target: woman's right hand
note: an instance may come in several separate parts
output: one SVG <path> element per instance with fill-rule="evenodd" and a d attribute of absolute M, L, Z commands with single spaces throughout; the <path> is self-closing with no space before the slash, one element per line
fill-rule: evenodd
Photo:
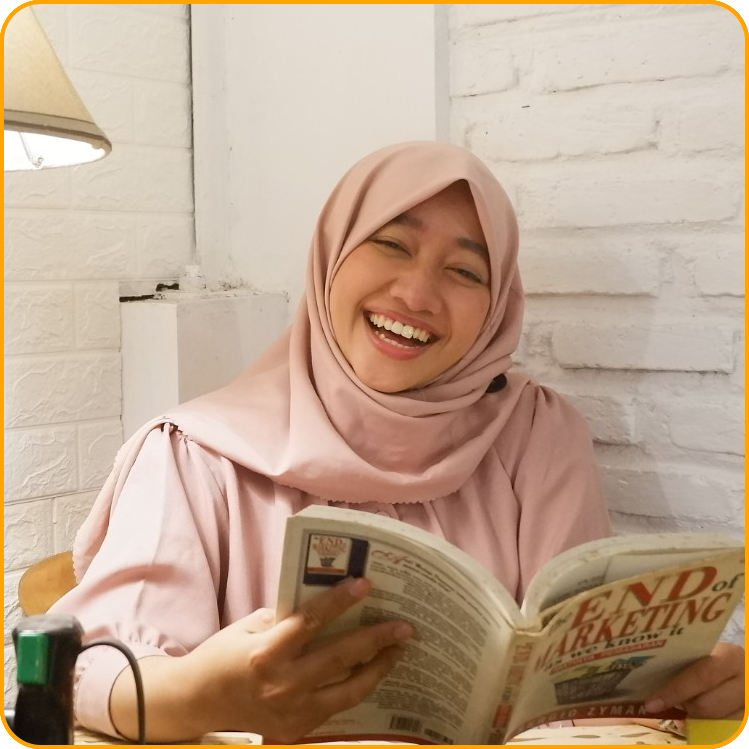
<path fill-rule="evenodd" d="M 371 585 L 365 579 L 349 580 L 316 596 L 283 621 L 273 624 L 270 610 L 259 610 L 216 633 L 190 653 L 179 658 L 152 657 L 141 661 L 146 695 L 148 741 L 166 742 L 196 737 L 211 730 L 238 730 L 262 734 L 268 742 L 295 742 L 336 713 L 359 704 L 392 668 L 402 651 L 397 645 L 413 635 L 412 626 L 398 621 L 385 622 L 341 636 L 307 653 L 304 647 L 328 624 L 368 594 Z M 111 704 L 113 722 L 124 735 L 135 736 L 135 716 L 132 709 L 132 677 L 129 673 L 116 681 Z"/>

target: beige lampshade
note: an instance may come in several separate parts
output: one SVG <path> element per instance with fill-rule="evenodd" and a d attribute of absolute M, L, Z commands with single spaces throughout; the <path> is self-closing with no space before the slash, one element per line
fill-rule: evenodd
<path fill-rule="evenodd" d="M 111 143 L 97 126 L 75 90 L 31 9 L 27 6 L 18 11 L 8 22 L 4 37 L 4 171 L 73 165 L 97 160 L 111 152 Z"/>

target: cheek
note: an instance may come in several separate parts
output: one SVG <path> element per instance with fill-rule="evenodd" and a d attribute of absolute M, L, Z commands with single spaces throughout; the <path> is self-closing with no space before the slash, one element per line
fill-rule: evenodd
<path fill-rule="evenodd" d="M 334 336 L 340 343 L 341 338 L 351 326 L 354 315 L 357 309 L 360 293 L 357 268 L 347 260 L 341 266 L 333 280 L 331 285 L 329 301 L 330 318 Z"/>
<path fill-rule="evenodd" d="M 467 351 L 472 347 L 483 327 L 489 311 L 490 303 L 490 298 L 487 291 L 486 295 L 474 296 L 462 306 L 462 313 L 458 321 L 458 331 L 464 338 L 465 351 Z"/>
<path fill-rule="evenodd" d="M 330 316 L 334 335 L 343 334 L 343 326 L 350 326 L 352 322 L 358 315 L 359 310 L 365 299 L 381 282 L 382 276 L 382 269 L 380 264 L 374 262 L 366 247 L 358 247 L 343 261 L 331 284 L 329 303 Z"/>
<path fill-rule="evenodd" d="M 343 331 L 345 311 L 346 306 L 345 299 L 345 285 L 338 282 L 338 275 L 331 286 L 329 301 L 329 307 L 330 321 L 334 337 L 338 340 Z"/>

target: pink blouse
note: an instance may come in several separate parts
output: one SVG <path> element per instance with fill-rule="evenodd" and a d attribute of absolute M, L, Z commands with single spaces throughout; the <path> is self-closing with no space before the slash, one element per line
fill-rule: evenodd
<path fill-rule="evenodd" d="M 286 487 L 238 465 L 189 439 L 174 424 L 164 423 L 151 429 L 112 507 L 106 538 L 79 585 L 52 608 L 54 612 L 76 615 L 86 631 L 86 638 L 113 637 L 126 643 L 137 656 L 186 654 L 221 628 L 261 607 L 274 608 L 285 520 L 291 514 L 323 500 Z M 611 534 L 611 529 L 596 470 L 589 433 L 583 419 L 555 392 L 536 386 L 532 395 L 540 404 L 523 440 L 494 445 L 476 471 L 490 472 L 503 488 L 499 496 L 480 496 L 466 490 L 425 503 L 400 504 L 386 503 L 351 504 L 354 509 L 386 514 L 443 537 L 479 560 L 520 600 L 531 577 L 546 560 L 572 546 Z M 109 714 L 109 696 L 115 680 L 126 664 L 123 656 L 113 649 L 93 648 L 78 657 L 75 703 L 77 721 L 90 729 L 117 735 Z M 523 461 L 528 453 L 550 456 L 547 463 L 529 466 Z"/>

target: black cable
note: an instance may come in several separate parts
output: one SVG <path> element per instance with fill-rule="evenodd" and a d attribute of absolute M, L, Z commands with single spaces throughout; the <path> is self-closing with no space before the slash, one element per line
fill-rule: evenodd
<path fill-rule="evenodd" d="M 112 639 L 98 639 L 85 644 L 81 648 L 81 652 L 90 648 L 101 645 L 113 647 L 121 652 L 126 658 L 132 671 L 135 684 L 138 722 L 138 744 L 146 744 L 145 707 L 145 702 L 142 678 L 138 663 L 130 649 L 122 643 Z"/>

